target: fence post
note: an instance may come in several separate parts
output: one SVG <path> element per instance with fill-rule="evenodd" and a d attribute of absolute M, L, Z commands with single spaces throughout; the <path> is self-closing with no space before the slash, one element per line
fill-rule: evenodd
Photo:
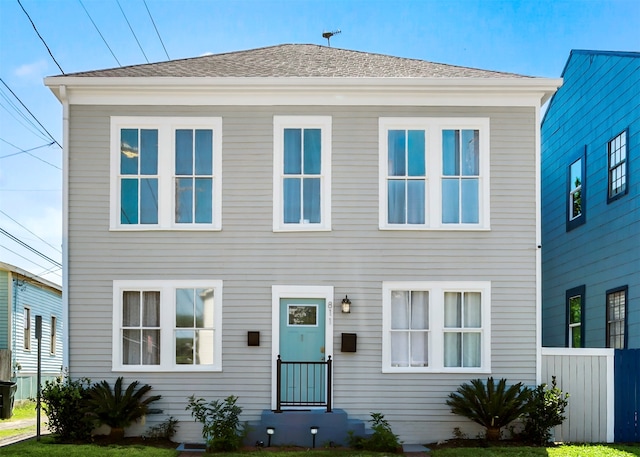
<path fill-rule="evenodd" d="M 282 363 L 280 355 L 277 356 L 276 373 L 276 408 L 275 413 L 282 413 L 281 406 L 281 369 Z"/>
<path fill-rule="evenodd" d="M 327 407 L 327 413 L 331 413 L 332 411 L 332 360 L 331 356 L 328 356 L 327 365 L 327 391 L 326 395 Z"/>

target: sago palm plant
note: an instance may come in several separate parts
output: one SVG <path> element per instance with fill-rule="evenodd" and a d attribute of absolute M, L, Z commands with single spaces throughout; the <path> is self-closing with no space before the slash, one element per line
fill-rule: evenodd
<path fill-rule="evenodd" d="M 123 429 L 139 419 L 147 413 L 149 404 L 160 399 L 161 395 L 150 396 L 142 398 L 153 388 L 146 384 L 138 388 L 140 382 L 134 381 L 123 392 L 123 377 L 118 377 L 112 389 L 108 382 L 104 380 L 96 384 L 90 389 L 87 404 L 87 412 L 101 424 L 105 424 L 111 427 L 111 435 L 114 439 L 117 434 L 123 434 Z"/>
<path fill-rule="evenodd" d="M 456 392 L 450 394 L 446 402 L 454 414 L 466 417 L 487 429 L 486 438 L 491 441 L 500 440 L 500 429 L 527 412 L 530 395 L 530 390 L 521 383 L 515 384 L 507 388 L 504 377 L 496 384 L 493 377 L 489 377 L 485 383 L 480 379 L 475 379 L 461 385 Z"/>

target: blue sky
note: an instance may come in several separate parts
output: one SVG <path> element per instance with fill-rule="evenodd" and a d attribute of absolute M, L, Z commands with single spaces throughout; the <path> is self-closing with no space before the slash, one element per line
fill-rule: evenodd
<path fill-rule="evenodd" d="M 413 58 L 443 63 L 553 78 L 559 77 L 571 49 L 592 49 L 616 51 L 640 51 L 640 0 L 395 0 L 279 0 L 19 0 L 0 0 L 0 139 L 0 229 L 0 259 L 61 284 L 61 270 L 47 259 L 37 255 L 7 235 L 11 235 L 56 262 L 61 262 L 62 210 L 62 151 L 48 135 L 62 145 L 61 106 L 41 80 L 47 76 L 67 73 L 160 61 L 175 59 L 289 43 L 327 44 L 322 32 L 342 30 L 330 40 L 333 47 Z M 38 37 L 20 3 L 29 15 L 53 56 Z M 147 11 L 147 6 L 161 38 L 161 42 Z M 35 121 L 21 104 L 35 116 Z"/>

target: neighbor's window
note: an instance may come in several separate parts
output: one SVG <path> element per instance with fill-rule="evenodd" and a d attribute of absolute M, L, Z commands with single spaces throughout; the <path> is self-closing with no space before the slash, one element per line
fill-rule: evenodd
<path fill-rule="evenodd" d="M 489 229 L 489 189 L 489 120 L 468 118 L 379 118 L 379 129 L 380 208 L 379 225 L 382 229 Z"/>
<path fill-rule="evenodd" d="M 301 230 L 331 230 L 331 225 L 331 121 L 331 117 L 283 116 L 274 116 L 274 231 Z"/>
<path fill-rule="evenodd" d="M 383 287 L 383 372 L 420 372 L 437 371 L 487 372 L 490 368 L 490 282 L 384 282 Z"/>
<path fill-rule="evenodd" d="M 626 194 L 628 190 L 627 181 L 628 166 L 627 155 L 627 132 L 626 130 L 608 142 L 608 201 L 612 201 Z"/>
<path fill-rule="evenodd" d="M 585 156 L 583 153 L 579 158 L 570 164 L 568 168 L 567 201 L 567 215 L 566 230 L 569 231 L 585 223 L 585 206 L 586 202 L 585 195 Z"/>
<path fill-rule="evenodd" d="M 28 307 L 24 307 L 23 314 L 23 348 L 26 350 L 30 350 L 31 344 L 31 309 Z"/>
<path fill-rule="evenodd" d="M 145 117 L 111 117 L 112 149 L 111 214 L 111 228 L 131 230 L 176 229 L 198 229 L 219 230 L 221 226 L 221 132 L 222 122 L 220 118 L 167 118 Z"/>
<path fill-rule="evenodd" d="M 566 339 L 567 343 L 567 347 L 578 348 L 584 347 L 583 337 L 584 333 L 583 322 L 584 298 L 585 294 L 585 286 L 581 286 L 571 289 L 566 292 L 567 312 L 567 334 Z"/>
<path fill-rule="evenodd" d="M 626 309 L 628 288 L 626 286 L 619 288 L 610 290 L 606 292 L 607 326 L 607 347 L 618 349 L 626 349 Z"/>
<path fill-rule="evenodd" d="M 114 281 L 114 337 L 113 370 L 150 371 L 197 370 L 219 371 L 221 367 L 221 341 L 222 287 L 221 281 Z"/>
<path fill-rule="evenodd" d="M 50 327 L 50 354 L 54 355 L 56 354 L 57 338 L 57 320 L 56 316 L 51 316 Z"/>

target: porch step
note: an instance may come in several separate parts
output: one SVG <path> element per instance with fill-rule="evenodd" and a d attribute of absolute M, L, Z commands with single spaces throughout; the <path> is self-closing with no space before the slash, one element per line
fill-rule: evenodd
<path fill-rule="evenodd" d="M 269 436 L 267 432 L 267 427 L 274 427 L 274 433 L 271 437 L 271 446 L 291 445 L 312 448 L 314 443 L 311 427 L 317 427 L 317 433 L 315 437 L 315 447 L 320 448 L 330 446 L 347 446 L 350 431 L 356 436 L 365 436 L 365 423 L 358 419 L 350 419 L 345 411 L 341 409 L 334 409 L 331 413 L 327 413 L 325 409 L 314 409 L 310 410 L 292 410 L 275 413 L 270 410 L 264 410 L 259 421 L 249 422 L 249 431 L 245 440 L 245 445 L 254 445 L 261 442 L 267 447 L 269 443 Z"/>

